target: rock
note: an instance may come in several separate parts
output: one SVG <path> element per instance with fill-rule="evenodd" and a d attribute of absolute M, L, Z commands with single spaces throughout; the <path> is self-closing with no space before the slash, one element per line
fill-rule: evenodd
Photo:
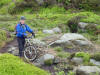
<path fill-rule="evenodd" d="M 89 42 L 85 40 L 86 41 L 80 40 L 76 40 L 75 39 L 74 44 L 81 46 L 88 46 L 89 44 Z"/>
<path fill-rule="evenodd" d="M 79 66 L 76 71 L 76 75 L 96 75 L 100 75 L 100 68 L 99 68 L 96 66 Z M 97 74 L 97 73 L 98 73 L 99 74 Z"/>
<path fill-rule="evenodd" d="M 44 4 L 44 0 L 36 0 L 39 5 L 43 5 Z"/>
<path fill-rule="evenodd" d="M 39 63 L 34 63 L 32 64 L 38 67 L 41 67 L 41 64 Z"/>
<path fill-rule="evenodd" d="M 85 29 L 85 28 L 88 24 L 89 23 L 79 22 L 79 26 L 81 29 Z"/>
<path fill-rule="evenodd" d="M 54 60 L 54 55 L 48 54 L 46 54 L 42 56 L 38 59 L 37 58 L 37 62 L 41 64 L 42 65 L 46 64 L 45 63 L 45 61 L 50 60 Z"/>
<path fill-rule="evenodd" d="M 59 40 L 55 41 L 55 44 L 54 42 L 53 46 L 58 45 L 67 47 L 68 46 L 72 45 L 72 44 L 76 45 L 76 44 L 80 46 L 88 46 L 92 44 L 91 42 L 86 39 L 83 35 L 75 33 L 67 33 L 63 35 Z"/>
<path fill-rule="evenodd" d="M 97 66 L 100 66 L 100 61 L 97 61 L 93 59 L 90 59 L 90 62 Z"/>
<path fill-rule="evenodd" d="M 58 27 L 51 29 L 56 33 L 61 33 L 62 32 L 60 28 Z"/>
<path fill-rule="evenodd" d="M 72 44 L 70 41 L 58 40 L 51 46 L 60 46 L 64 47 L 67 46 L 71 46 Z"/>
<path fill-rule="evenodd" d="M 48 34 L 54 34 L 54 31 L 52 30 L 43 30 L 43 33 Z"/>
<path fill-rule="evenodd" d="M 43 33 L 49 34 L 60 33 L 62 32 L 60 28 L 59 27 L 55 27 L 57 28 L 54 28 L 50 30 L 43 30 Z"/>
<path fill-rule="evenodd" d="M 57 64 L 61 62 L 61 59 L 56 57 L 54 60 L 54 64 Z"/>
<path fill-rule="evenodd" d="M 10 49 L 9 47 L 8 53 L 10 53 L 17 56 L 19 55 L 19 51 L 17 47 L 11 47 Z"/>
<path fill-rule="evenodd" d="M 78 40 L 78 39 L 82 40 L 86 40 L 86 39 L 83 35 L 75 33 L 68 33 L 66 34 L 65 34 L 59 39 L 62 40 L 68 41 L 73 40 Z"/>
<path fill-rule="evenodd" d="M 83 63 L 83 59 L 78 57 L 74 57 L 74 59 L 73 57 L 71 61 L 74 62 L 74 63 L 79 65 Z"/>

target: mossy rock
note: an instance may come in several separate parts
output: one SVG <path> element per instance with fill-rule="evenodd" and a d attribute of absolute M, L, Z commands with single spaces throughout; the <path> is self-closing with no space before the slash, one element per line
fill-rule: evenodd
<path fill-rule="evenodd" d="M 43 63 L 46 63 L 44 64 L 49 66 L 53 64 L 53 60 L 52 59 L 48 59 L 50 60 L 47 60 Z"/>
<path fill-rule="evenodd" d="M 91 58 L 95 59 L 96 61 L 100 61 L 100 52 L 96 53 L 95 52 L 92 56 L 91 54 Z"/>
<path fill-rule="evenodd" d="M 97 28 L 95 24 L 91 24 L 87 26 L 86 27 L 86 32 L 90 34 L 94 35 L 97 30 Z"/>
<path fill-rule="evenodd" d="M 41 69 L 36 67 L 33 65 L 28 64 L 24 62 L 19 58 L 10 54 L 4 54 L 0 55 L 0 75 L 51 75 L 49 73 Z"/>
<path fill-rule="evenodd" d="M 90 54 L 89 53 L 81 52 L 77 52 L 75 55 L 75 57 L 82 57 L 84 61 L 85 62 L 89 62 L 90 60 Z"/>

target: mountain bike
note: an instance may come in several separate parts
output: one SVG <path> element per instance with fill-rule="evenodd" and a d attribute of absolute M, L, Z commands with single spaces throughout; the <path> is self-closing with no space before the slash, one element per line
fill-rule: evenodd
<path fill-rule="evenodd" d="M 45 42 L 41 43 L 40 41 L 37 40 L 39 39 L 36 39 L 32 36 L 25 39 L 25 46 L 23 54 L 24 54 L 25 59 L 30 60 L 28 61 L 33 61 L 37 58 L 40 56 L 38 55 L 43 56 L 41 55 L 47 53 L 48 50 L 50 46 L 54 43 L 56 43 L 54 42 L 58 39 L 56 38 L 53 40 L 47 43 L 43 43 Z M 39 43 L 35 42 L 36 41 L 39 41 L 37 42 Z M 58 38 L 59 38 L 59 37 L 58 36 Z M 33 41 L 33 40 L 34 40 L 34 41 Z"/>
<path fill-rule="evenodd" d="M 35 59 L 37 56 L 37 48 L 31 43 L 31 39 L 33 39 L 33 36 L 29 37 L 25 39 L 25 44 L 24 53 L 23 51 L 24 56 L 26 59 L 31 61 L 35 60 Z"/>
<path fill-rule="evenodd" d="M 32 36 L 25 39 L 25 45 L 23 54 L 25 58 L 26 59 L 30 61 L 34 61 L 37 57 L 38 58 L 40 54 L 44 54 L 45 52 L 46 49 L 47 51 L 48 46 L 42 43 L 41 45 L 40 41 L 37 40 L 39 39 L 36 39 Z M 37 44 L 37 42 L 38 42 L 38 43 Z"/>

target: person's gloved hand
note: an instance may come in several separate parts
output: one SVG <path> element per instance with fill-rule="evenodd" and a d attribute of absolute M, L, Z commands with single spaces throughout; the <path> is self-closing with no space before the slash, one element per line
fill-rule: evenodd
<path fill-rule="evenodd" d="M 24 36 L 24 38 L 27 38 L 27 36 Z"/>
<path fill-rule="evenodd" d="M 35 34 L 36 33 L 32 32 L 32 37 L 33 35 L 35 39 Z"/>

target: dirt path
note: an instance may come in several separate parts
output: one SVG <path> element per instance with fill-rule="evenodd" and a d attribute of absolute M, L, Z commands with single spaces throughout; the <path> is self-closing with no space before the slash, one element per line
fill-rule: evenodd
<path fill-rule="evenodd" d="M 7 53 L 9 48 L 13 47 L 17 47 L 18 46 L 17 43 L 16 37 L 15 39 L 7 43 L 6 44 L 3 48 L 0 49 L 0 53 Z"/>

